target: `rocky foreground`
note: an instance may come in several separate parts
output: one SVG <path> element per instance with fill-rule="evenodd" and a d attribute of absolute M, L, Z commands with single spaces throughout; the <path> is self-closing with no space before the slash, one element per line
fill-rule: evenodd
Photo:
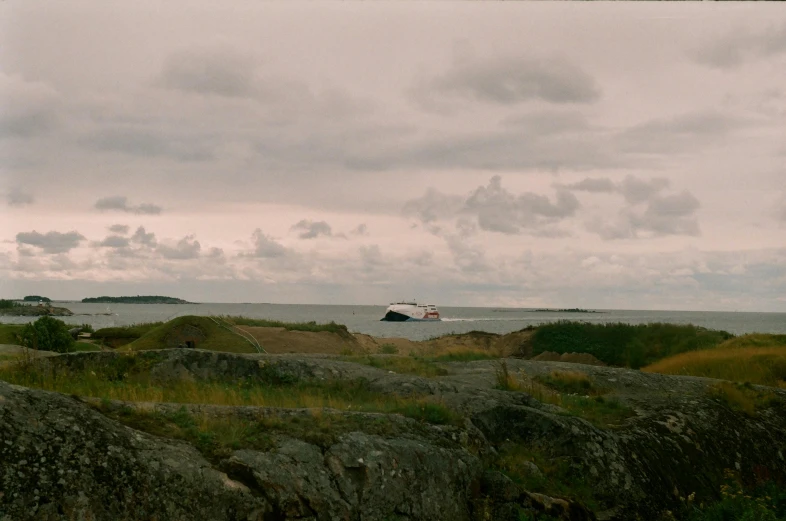
<path fill-rule="evenodd" d="M 449 407 L 460 420 L 436 425 L 396 414 L 358 413 L 347 410 L 321 410 L 114 402 L 87 399 L 17 386 L 0 381 L 0 519 L 182 520 L 518 520 L 541 512 L 562 519 L 657 519 L 667 510 L 676 510 L 692 493 L 696 502 L 717 499 L 725 474 L 734 473 L 745 483 L 786 478 L 786 391 L 754 387 L 760 398 L 755 410 L 740 411 L 713 392 L 716 380 L 660 375 L 614 368 L 508 359 L 505 363 L 514 379 L 526 381 L 561 370 L 581 371 L 631 411 L 615 425 L 593 423 L 560 407 L 539 401 L 528 392 L 498 389 L 500 361 L 444 364 L 449 375 L 431 378 L 395 373 L 331 357 L 236 355 L 195 350 L 169 350 L 137 353 L 135 364 L 154 382 L 191 381 L 282 383 L 364 381 L 372 393 L 417 397 Z M 225 454 L 206 453 L 198 443 L 149 434 L 123 420 L 140 411 L 190 415 L 217 420 L 239 419 L 279 426 L 267 446 L 237 447 Z M 71 375 L 117 365 L 120 354 L 104 352 L 62 355 L 39 361 L 48 370 Z M 285 426 L 308 425 L 316 416 L 323 425 L 336 425 L 335 432 L 317 432 Z M 516 474 L 503 464 L 521 451 L 532 456 Z M 558 477 L 574 488 L 532 491 L 528 484 L 557 483 Z M 557 478 L 537 479 L 550 472 L 546 465 L 562 468 Z"/>

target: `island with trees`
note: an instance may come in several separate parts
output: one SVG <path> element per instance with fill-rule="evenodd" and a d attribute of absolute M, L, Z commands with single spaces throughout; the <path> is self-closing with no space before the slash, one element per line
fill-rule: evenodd
<path fill-rule="evenodd" d="M 43 302 L 50 303 L 51 299 L 50 298 L 37 295 L 28 295 L 30 296 L 25 296 L 23 299 L 24 302 Z"/>
<path fill-rule="evenodd" d="M 81 303 L 87 303 L 138 304 L 192 304 L 192 303 L 178 298 L 165 296 L 125 296 L 115 297 L 105 296 L 90 298 L 83 298 Z"/>

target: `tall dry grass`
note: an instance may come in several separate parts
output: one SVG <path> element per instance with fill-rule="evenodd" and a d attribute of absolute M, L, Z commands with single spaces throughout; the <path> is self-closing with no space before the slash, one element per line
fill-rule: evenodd
<path fill-rule="evenodd" d="M 735 339 L 716 348 L 679 354 L 654 363 L 643 368 L 642 371 L 655 373 L 698 376 L 771 386 L 786 387 L 786 346 L 772 346 L 772 339 L 765 339 L 763 335 L 756 335 L 749 344 Z M 746 347 L 757 344 L 770 343 L 770 347 Z"/>

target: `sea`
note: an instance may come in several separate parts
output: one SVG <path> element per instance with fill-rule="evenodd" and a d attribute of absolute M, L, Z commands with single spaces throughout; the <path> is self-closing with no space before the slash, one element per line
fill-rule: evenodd
<path fill-rule="evenodd" d="M 400 337 L 415 340 L 423 340 L 451 333 L 464 333 L 475 330 L 504 334 L 540 324 L 564 320 L 569 320 L 593 323 L 624 323 L 633 324 L 660 323 L 690 324 L 716 330 L 723 330 L 736 335 L 751 333 L 786 334 L 786 313 L 744 312 L 622 310 L 594 310 L 590 313 L 549 311 L 520 308 L 456 307 L 439 307 L 442 320 L 435 322 L 381 322 L 387 306 L 244 303 L 152 304 L 103 304 L 60 301 L 52 305 L 69 308 L 75 315 L 59 318 L 73 325 L 89 324 L 96 329 L 100 328 L 170 320 L 183 315 L 220 316 L 240 316 L 294 322 L 334 322 L 346 325 L 351 332 L 363 333 L 379 337 Z M 13 317 L 0 317 L 2 323 L 24 323 L 32 321 L 37 317 Z"/>

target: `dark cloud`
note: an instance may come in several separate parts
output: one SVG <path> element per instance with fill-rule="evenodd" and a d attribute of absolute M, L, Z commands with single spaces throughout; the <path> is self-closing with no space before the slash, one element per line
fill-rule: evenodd
<path fill-rule="evenodd" d="M 600 193 L 610 193 L 616 191 L 617 187 L 614 182 L 607 178 L 586 178 L 578 182 L 566 185 L 562 185 L 564 189 Z"/>
<path fill-rule="evenodd" d="M 723 143 L 726 137 L 732 132 L 746 125 L 745 121 L 739 118 L 713 111 L 683 114 L 669 118 L 656 119 L 635 126 L 622 132 L 617 136 L 616 140 L 621 150 L 625 152 L 642 153 L 655 153 L 694 152 L 697 147 Z"/>
<path fill-rule="evenodd" d="M 369 234 L 367 225 L 365 223 L 361 223 L 355 228 L 350 232 L 350 234 L 360 236 L 368 236 Z"/>
<path fill-rule="evenodd" d="M 163 87 L 202 94 L 230 97 L 249 97 L 255 94 L 257 89 L 255 77 L 256 64 L 252 58 L 228 48 L 186 50 L 173 54 L 166 59 L 158 82 Z"/>
<path fill-rule="evenodd" d="M 114 233 L 122 235 L 125 235 L 129 233 L 130 229 L 128 225 L 114 224 L 109 227 L 109 230 Z"/>
<path fill-rule="evenodd" d="M 99 199 L 95 204 L 94 207 L 99 210 L 116 210 L 131 213 L 147 215 L 159 215 L 162 211 L 162 207 L 152 204 L 144 203 L 134 206 L 128 204 L 128 198 L 124 196 L 112 196 Z"/>
<path fill-rule="evenodd" d="M 46 133 L 53 128 L 56 122 L 59 99 L 57 92 L 44 83 L 38 82 L 29 82 L 18 76 L 4 74 L 0 71 L 0 118 L 0 139 L 6 137 L 27 138 Z"/>
<path fill-rule="evenodd" d="M 431 91 L 431 95 L 442 96 L 451 94 L 488 103 L 510 105 L 531 100 L 541 100 L 553 103 L 590 103 L 600 99 L 600 90 L 593 78 L 579 67 L 563 59 L 536 59 L 522 56 L 510 58 L 492 58 L 485 60 L 465 60 L 456 62 L 450 70 L 428 82 L 423 88 Z"/>
<path fill-rule="evenodd" d="M 287 248 L 277 242 L 271 237 L 263 233 L 258 227 L 253 233 L 252 236 L 254 247 L 252 251 L 243 255 L 259 258 L 278 258 L 287 256 L 290 252 Z"/>
<path fill-rule="evenodd" d="M 63 233 L 52 231 L 42 234 L 36 231 L 30 232 L 21 232 L 16 235 L 16 241 L 19 245 L 24 244 L 40 248 L 46 253 L 51 254 L 65 253 L 79 246 L 80 242 L 85 240 L 84 236 L 75 231 Z"/>
<path fill-rule="evenodd" d="M 82 137 L 79 142 L 87 148 L 103 152 L 118 152 L 134 156 L 147 158 L 152 157 L 166 157 L 185 162 L 200 161 L 206 161 L 214 158 L 212 147 L 214 143 L 208 144 L 205 138 L 198 136 L 192 136 L 185 128 L 175 135 L 164 133 L 157 128 L 135 127 L 108 127 Z"/>
<path fill-rule="evenodd" d="M 196 240 L 194 235 L 189 235 L 179 240 L 175 245 L 159 243 L 156 248 L 156 252 L 166 259 L 175 260 L 185 260 L 198 258 L 201 250 L 201 244 Z"/>
<path fill-rule="evenodd" d="M 18 188 L 12 188 L 6 196 L 7 205 L 12 206 L 19 206 L 19 207 L 34 204 L 34 198 L 32 194 L 24 191 Z"/>
<path fill-rule="evenodd" d="M 97 242 L 97 246 L 101 247 L 118 248 L 127 248 L 130 244 L 130 240 L 125 237 L 114 235 L 112 235 L 107 237 L 98 243 Z"/>
<path fill-rule="evenodd" d="M 302 239 L 312 239 L 321 236 L 325 236 L 329 237 L 333 235 L 331 227 L 326 221 L 313 221 L 304 219 L 292 226 L 291 230 L 299 230 L 302 232 L 297 235 Z"/>
<path fill-rule="evenodd" d="M 626 176 L 618 188 L 628 203 L 635 204 L 648 200 L 669 186 L 669 181 L 664 178 L 653 178 L 647 181 L 631 176 Z"/>
<path fill-rule="evenodd" d="M 750 61 L 786 53 L 786 23 L 779 26 L 774 25 L 758 33 L 736 30 L 716 39 L 696 53 L 695 58 L 701 63 L 718 68 L 730 68 L 738 66 Z"/>
<path fill-rule="evenodd" d="M 137 229 L 132 237 L 131 236 L 131 241 L 138 244 L 152 248 L 156 246 L 157 242 L 154 233 L 152 232 L 147 233 L 144 227 L 140 226 Z"/>

